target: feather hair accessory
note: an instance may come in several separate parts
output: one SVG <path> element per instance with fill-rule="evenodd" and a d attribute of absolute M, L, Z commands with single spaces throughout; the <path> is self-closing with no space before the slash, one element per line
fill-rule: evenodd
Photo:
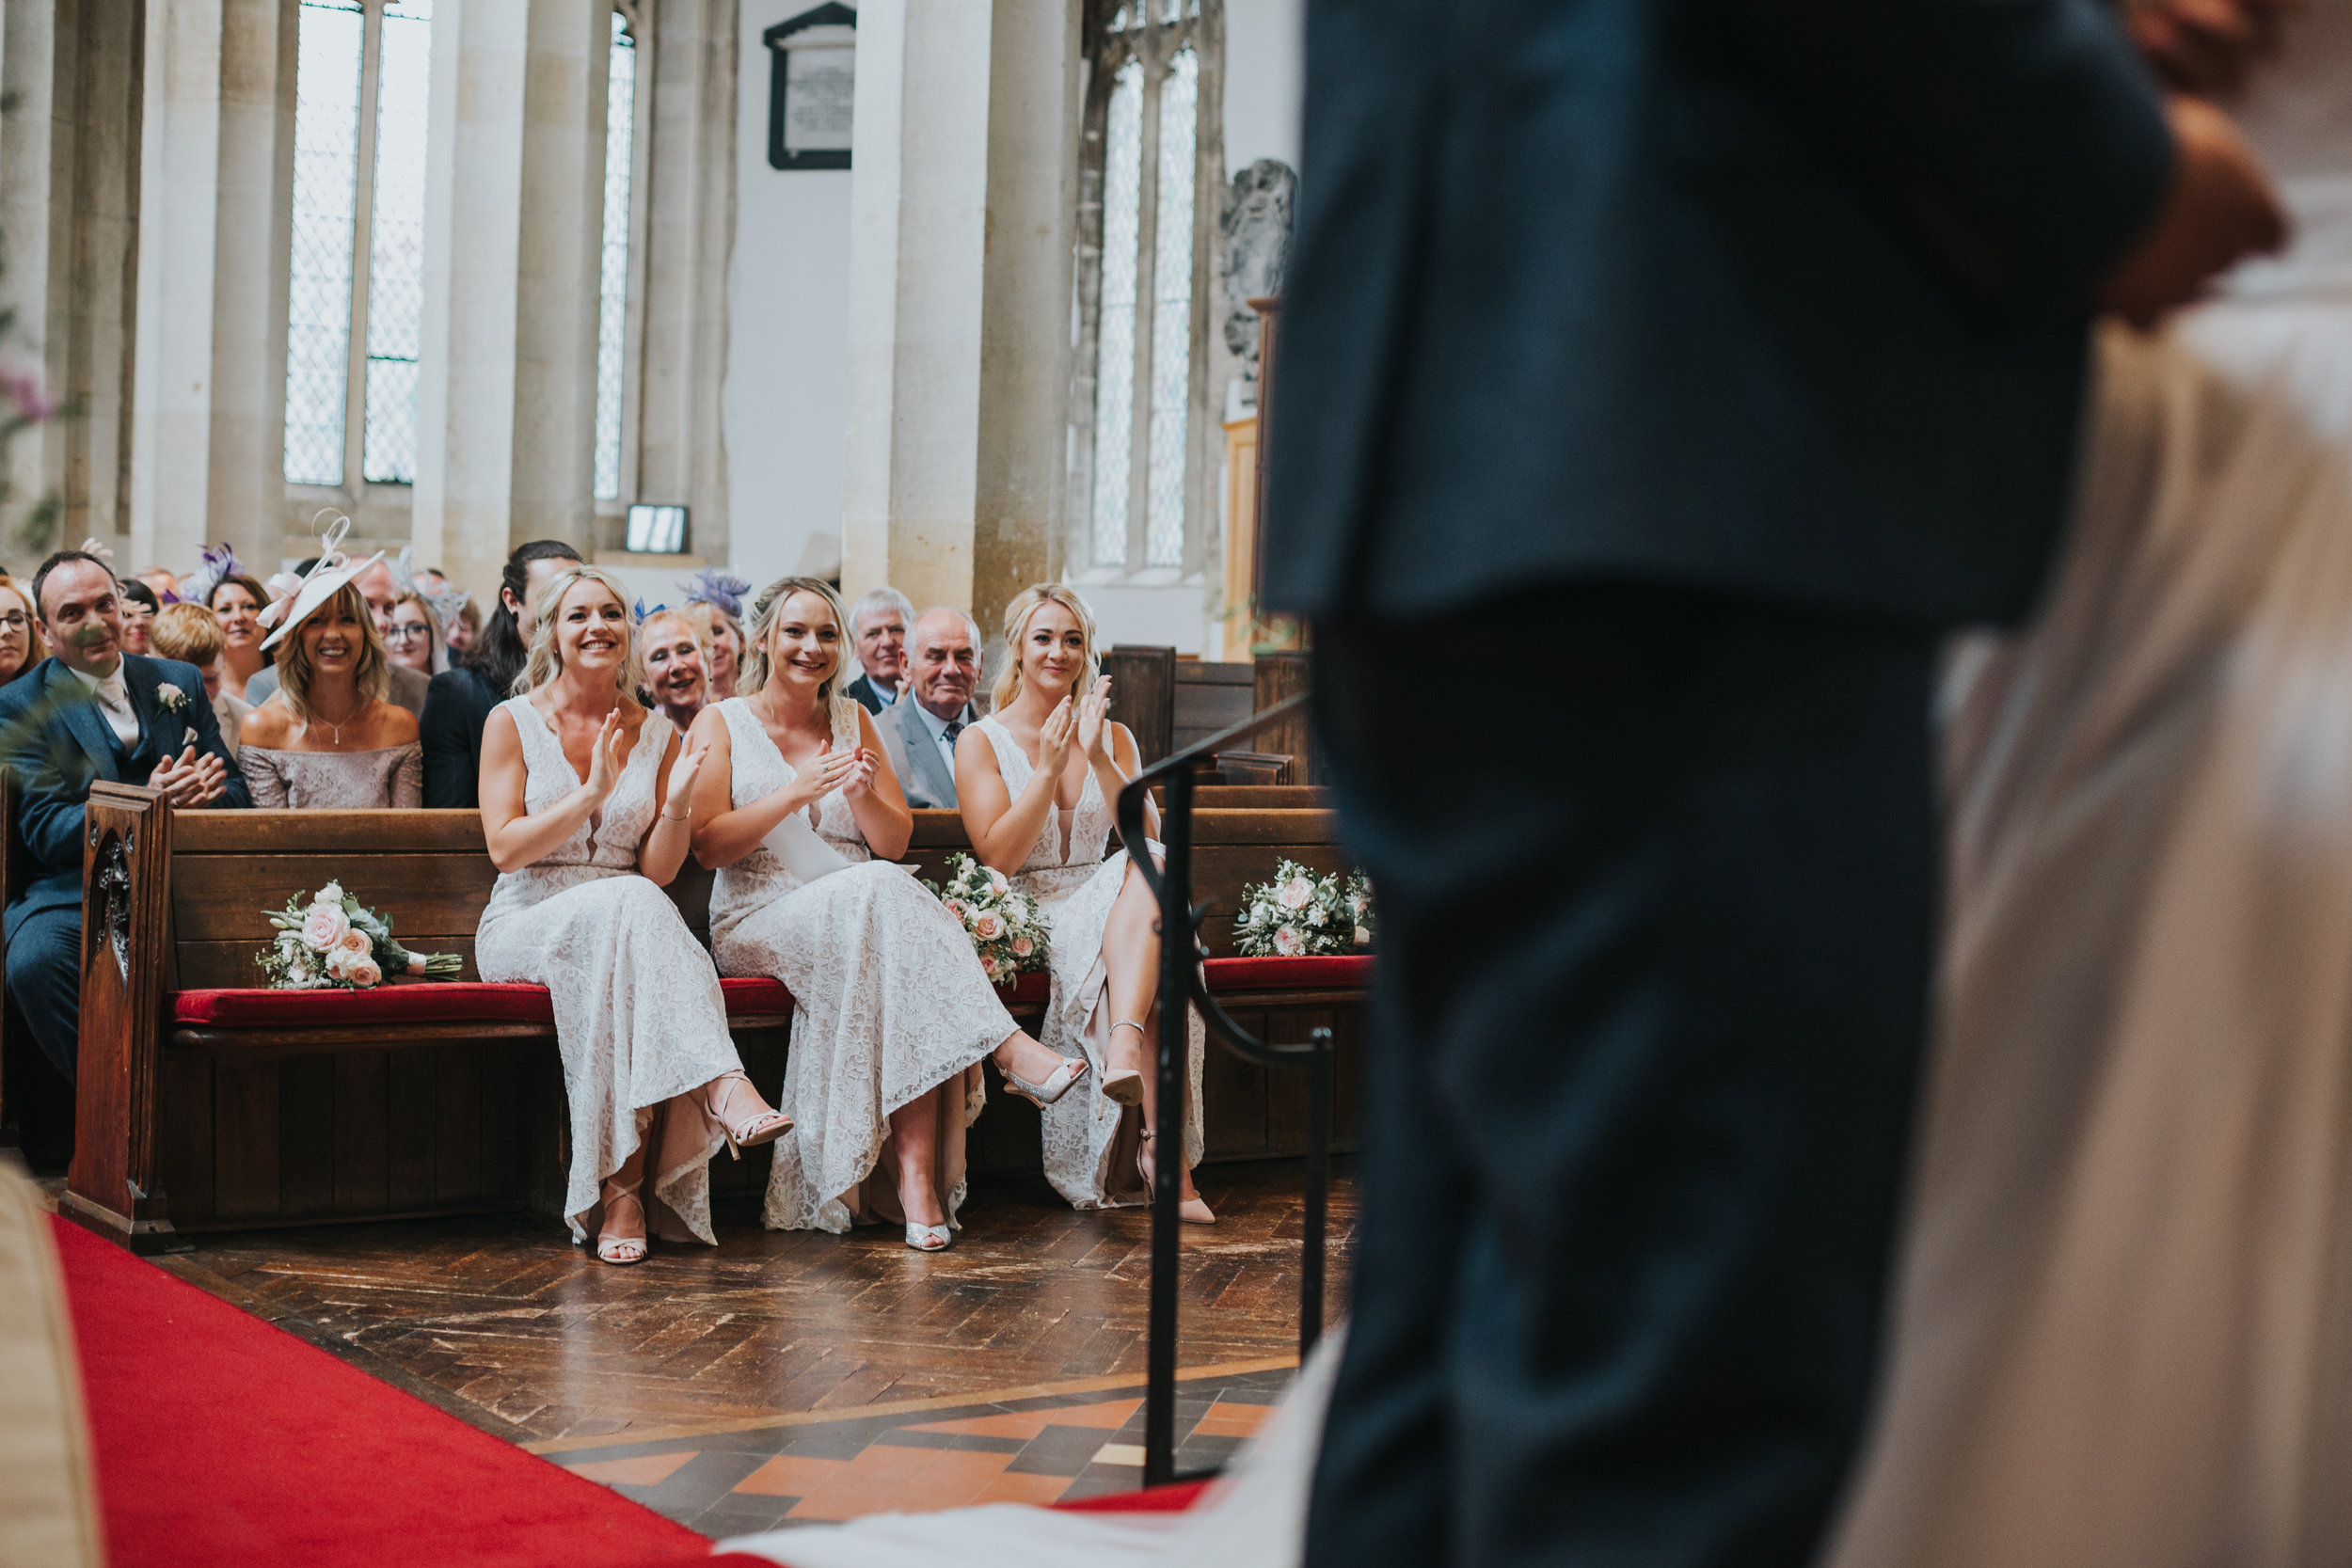
<path fill-rule="evenodd" d="M 754 587 L 748 580 L 718 567 L 706 567 L 691 578 L 678 584 L 687 603 L 707 603 L 737 621 L 742 620 L 742 597 Z"/>

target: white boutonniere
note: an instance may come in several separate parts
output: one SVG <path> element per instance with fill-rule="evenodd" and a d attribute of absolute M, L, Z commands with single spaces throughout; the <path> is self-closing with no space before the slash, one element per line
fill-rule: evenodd
<path fill-rule="evenodd" d="M 183 711 L 187 705 L 187 696 L 172 683 L 159 683 L 157 689 L 158 705 L 166 712 L 176 713 Z"/>

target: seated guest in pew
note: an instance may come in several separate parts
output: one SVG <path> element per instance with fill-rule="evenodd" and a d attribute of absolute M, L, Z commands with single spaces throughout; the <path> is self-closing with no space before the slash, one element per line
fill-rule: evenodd
<path fill-rule="evenodd" d="M 430 677 L 447 669 L 449 661 L 437 617 L 422 593 L 413 587 L 399 594 L 391 611 L 389 630 L 385 633 L 387 654 L 392 664 Z"/>
<path fill-rule="evenodd" d="M 0 573 L 0 686 L 6 686 L 37 666 L 47 655 L 40 639 L 38 616 L 25 591 Z"/>
<path fill-rule="evenodd" d="M 261 651 L 268 630 L 260 624 L 260 613 L 273 601 L 261 581 L 241 571 L 231 571 L 214 583 L 205 597 L 205 603 L 220 619 L 224 641 L 221 672 L 224 691 L 250 705 L 260 699 L 246 699 L 247 684 L 270 665 L 270 657 Z"/>
<path fill-rule="evenodd" d="M 123 638 L 122 650 L 131 655 L 151 656 L 149 638 L 153 619 L 160 611 L 160 602 L 152 590 L 135 578 L 118 580 Z"/>
<path fill-rule="evenodd" d="M 297 592 L 264 647 L 278 651 L 279 691 L 244 718 L 238 760 L 256 807 L 311 809 L 417 808 L 422 805 L 422 762 L 416 718 L 385 698 L 389 663 L 375 623 L 354 580 L 364 571 L 331 553 Z"/>
<path fill-rule="evenodd" d="M 742 628 L 737 616 L 723 605 L 707 599 L 690 600 L 677 610 L 701 631 L 707 646 L 707 672 L 710 701 L 714 702 L 736 694 L 737 680 L 745 643 Z"/>
<path fill-rule="evenodd" d="M 238 755 L 243 720 L 250 710 L 247 705 L 226 691 L 223 672 L 225 633 L 218 616 L 199 604 L 183 601 L 166 606 L 156 618 L 149 636 L 154 657 L 188 663 L 199 670 L 208 700 L 213 704 L 222 738 L 232 761 Z"/>
<path fill-rule="evenodd" d="M 198 671 L 188 664 L 121 653 L 120 591 L 107 566 L 91 553 L 71 549 L 53 554 L 35 575 L 31 592 L 53 656 L 0 691 L 0 763 L 14 771 L 19 790 L 18 822 L 33 875 L 6 910 L 7 984 L 41 1051 L 70 1083 L 74 1079 L 77 1052 L 85 808 L 93 781 L 143 784 L 162 791 L 175 807 L 245 807 L 250 803 L 244 778 L 231 764 Z"/>
<path fill-rule="evenodd" d="M 691 741 L 707 759 L 695 789 L 693 849 L 703 864 L 718 868 L 710 904 L 713 949 L 723 974 L 777 978 L 794 996 L 789 1060 L 781 1101 L 798 1132 L 776 1154 L 764 1213 L 768 1227 L 844 1232 L 862 1219 L 903 1224 L 906 1245 L 928 1252 L 950 1245 L 963 1192 L 963 1132 L 984 1099 L 979 1060 L 993 1057 L 1015 1093 L 1050 1107 L 1088 1070 L 1086 1062 L 1058 1056 L 1016 1027 L 984 972 L 959 920 L 893 861 L 907 849 L 913 821 L 877 739 L 873 719 L 836 692 L 848 648 L 840 600 L 820 579 L 787 577 L 757 599 L 741 685 L 746 694 L 717 703 L 697 720 Z M 799 842 L 774 843 L 781 827 Z"/>
<path fill-rule="evenodd" d="M 664 718 L 682 732 L 687 731 L 711 699 L 707 672 L 711 656 L 707 634 L 692 617 L 665 608 L 647 615 L 639 626 L 639 642 L 643 652 L 647 694 Z"/>
<path fill-rule="evenodd" d="M 391 635 L 392 616 L 400 593 L 389 565 L 378 559 L 352 581 L 365 606 L 382 641 Z M 396 664 L 388 664 L 385 699 L 421 720 L 428 692 L 429 677 L 423 673 Z M 278 687 L 279 672 L 274 669 L 261 672 L 247 683 L 246 700 L 258 707 L 266 702 Z M 317 559 L 303 562 L 299 569 L 306 582 L 318 567 Z M 333 546 L 348 524 L 339 524 L 338 531 L 329 538 L 326 554 L 331 558 L 336 552 Z"/>
<path fill-rule="evenodd" d="M 878 727 L 890 761 L 903 784 L 910 806 L 930 809 L 955 809 L 958 803 L 954 773 L 955 750 L 960 734 L 979 717 L 971 703 L 979 674 L 977 624 L 963 610 L 941 607 L 923 613 L 910 630 L 902 689 L 913 700 L 895 702 L 881 717 Z"/>
<path fill-rule="evenodd" d="M 559 540 L 537 540 L 515 547 L 504 566 L 498 606 L 461 666 L 433 676 L 420 727 L 424 758 L 426 806 L 436 808 L 471 809 L 479 805 L 477 780 L 485 723 L 498 704 L 513 695 L 528 663 L 530 632 L 539 592 L 553 576 L 581 561 L 574 547 Z"/>
<path fill-rule="evenodd" d="M 527 692 L 498 705 L 482 736 L 482 816 L 491 858 L 501 872 L 477 928 L 476 961 L 485 982 L 542 984 L 551 992 L 569 1106 L 571 1163 L 564 1213 L 576 1242 L 595 1227 L 602 1261 L 628 1265 L 645 1257 L 649 1232 L 712 1244 L 707 1164 L 719 1148 L 762 1145 L 791 1130 L 791 1119 L 768 1106 L 742 1071 L 711 961 L 662 889 L 687 858 L 700 748 L 683 755 L 675 729 L 632 696 L 640 682 L 628 602 L 616 578 L 577 562 L 548 582 L 526 672 Z"/>
<path fill-rule="evenodd" d="M 963 732 L 956 748 L 959 806 L 977 858 L 1035 898 L 1049 919 L 1051 991 L 1043 1039 L 1055 1051 L 1091 1061 L 1100 1079 L 1141 1077 L 1140 1128 L 1081 1101 L 1047 1111 L 1043 1131 L 1046 1174 L 1062 1195 L 1079 1208 L 1107 1207 L 1145 1196 L 1157 1174 L 1155 1093 L 1159 952 L 1154 898 L 1124 849 L 1105 856 L 1119 792 L 1142 766 L 1129 730 L 1107 718 L 1109 681 L 1098 677 L 1093 620 L 1082 598 L 1066 587 L 1043 583 L 1025 590 L 1009 605 L 1003 625 L 1009 660 L 995 689 L 993 712 Z M 1177 1174 L 1184 1220 L 1207 1225 L 1215 1216 L 1194 1190 L 1189 1172 L 1201 1157 L 1202 1023 L 1188 1008 L 1189 1093 Z"/>
<path fill-rule="evenodd" d="M 859 599 L 851 613 L 855 651 L 864 672 L 847 687 L 845 694 L 874 714 L 881 714 L 895 703 L 901 689 L 905 673 L 905 646 L 908 626 L 914 618 L 912 602 L 895 589 L 884 587 L 871 590 Z"/>

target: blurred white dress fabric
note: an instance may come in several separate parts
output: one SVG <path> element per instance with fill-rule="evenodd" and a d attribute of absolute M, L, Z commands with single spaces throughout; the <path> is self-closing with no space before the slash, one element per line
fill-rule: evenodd
<path fill-rule="evenodd" d="M 1949 899 L 1938 1023 L 1881 1412 L 1827 1560 L 1831 1568 L 2278 1568 L 2352 1562 L 2352 0 L 2310 0 L 2238 111 L 2280 182 L 2298 228 L 2287 254 L 2234 273 L 2220 294 L 2154 337 L 2106 332 L 2075 532 L 2041 618 L 2018 635 L 1957 650 L 1946 721 Z"/>

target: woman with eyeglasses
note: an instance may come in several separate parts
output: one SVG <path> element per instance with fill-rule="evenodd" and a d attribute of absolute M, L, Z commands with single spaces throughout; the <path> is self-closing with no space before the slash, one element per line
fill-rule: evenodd
<path fill-rule="evenodd" d="M 395 604 L 385 641 L 390 662 L 429 676 L 447 667 L 438 625 L 422 594 L 413 589 L 403 593 Z"/>
<path fill-rule="evenodd" d="M 0 686 L 11 682 L 46 657 L 37 621 L 25 593 L 5 575 L 0 573 Z"/>

